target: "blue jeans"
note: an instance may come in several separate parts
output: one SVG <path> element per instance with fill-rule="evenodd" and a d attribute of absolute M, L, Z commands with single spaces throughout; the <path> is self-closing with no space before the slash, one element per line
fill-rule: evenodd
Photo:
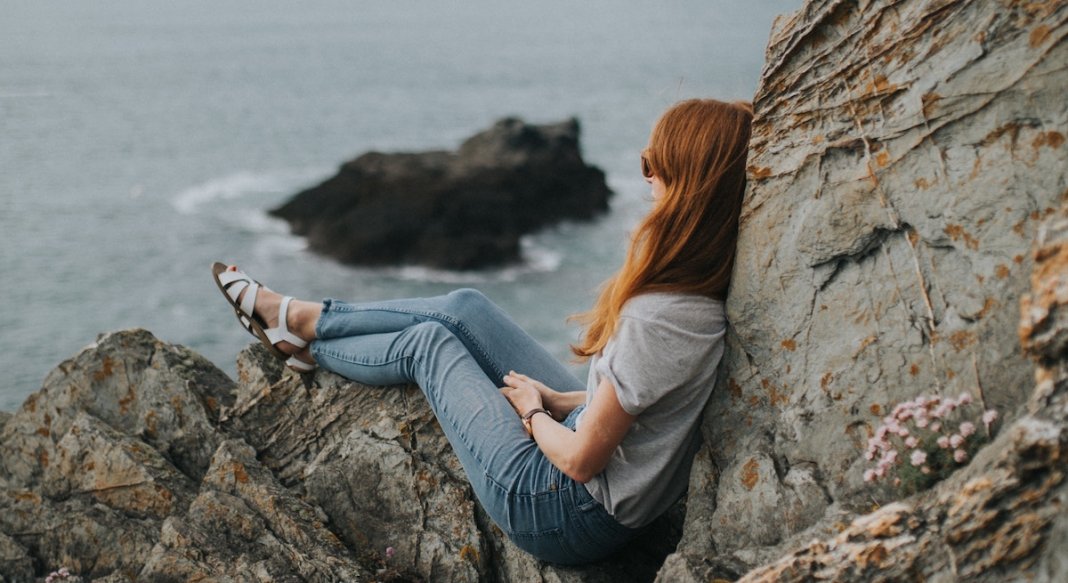
<path fill-rule="evenodd" d="M 582 564 L 605 558 L 638 532 L 619 524 L 588 492 L 584 485 L 566 476 L 549 461 L 526 432 L 518 415 L 498 390 L 508 370 L 524 373 L 559 391 L 585 390 L 585 386 L 494 304 L 476 290 L 462 289 L 441 297 L 354 304 L 326 299 L 310 351 L 320 366 L 355 381 L 370 385 L 418 384 L 459 459 L 483 508 L 518 547 L 545 561 L 564 564 Z M 579 409 L 573 411 L 564 424 L 573 429 Z"/>

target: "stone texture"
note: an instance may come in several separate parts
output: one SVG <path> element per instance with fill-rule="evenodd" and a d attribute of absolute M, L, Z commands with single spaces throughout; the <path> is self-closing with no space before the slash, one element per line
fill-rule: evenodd
<path fill-rule="evenodd" d="M 318 508 L 299 499 L 256 460 L 254 449 L 220 430 L 217 417 L 235 402 L 236 385 L 208 361 L 184 348 L 160 342 L 144 329 L 109 333 L 49 374 L 42 387 L 3 423 L 0 435 L 0 569 L 4 581 L 32 581 L 64 567 L 81 576 L 100 581 L 175 581 L 198 580 L 251 581 L 370 581 L 381 566 L 375 556 L 358 557 L 324 525 L 328 518 Z"/>
<path fill-rule="evenodd" d="M 303 377 L 287 371 L 257 343 L 239 354 L 237 384 L 188 349 L 160 342 L 144 329 L 109 333 L 52 372 L 19 411 L 3 419 L 0 450 L 0 568 L 4 582 L 37 580 L 62 567 L 94 581 L 438 581 L 527 580 L 553 582 L 606 582 L 649 581 L 681 535 L 682 507 L 678 507 L 643 538 L 610 561 L 580 569 L 562 568 L 537 562 L 507 541 L 478 505 L 457 460 L 417 387 L 367 387 L 323 371 Z"/>
<path fill-rule="evenodd" d="M 609 191 L 602 171 L 583 162 L 579 146 L 579 123 L 574 119 L 554 124 L 534 125 L 508 117 L 466 140 L 457 151 L 434 151 L 415 153 L 367 153 L 342 165 L 335 176 L 296 195 L 271 213 L 288 221 L 294 233 L 307 237 L 310 249 L 350 264 L 369 265 L 416 264 L 439 268 L 469 270 L 503 265 L 520 260 L 520 236 L 565 219 L 587 220 L 607 210 Z"/>
<path fill-rule="evenodd" d="M 1019 416 L 1033 374 L 1018 341 L 1019 304 L 1034 262 L 1028 251 L 1041 219 L 1052 214 L 1066 194 L 1068 108 L 1062 94 L 1068 84 L 1066 2 L 864 1 L 812 0 L 793 15 L 779 18 L 772 33 L 755 106 L 748 189 L 742 217 L 736 267 L 728 302 L 730 329 L 720 384 L 705 412 L 706 449 L 720 479 L 693 479 L 689 504 L 711 509 L 712 515 L 690 515 L 675 563 L 696 574 L 731 577 L 776 557 L 799 536 L 825 536 L 851 517 L 893 497 L 862 482 L 864 444 L 890 406 L 921 394 L 955 395 L 966 391 L 1010 420 Z M 1052 318 L 1036 314 L 1035 327 L 1048 326 Z"/>
<path fill-rule="evenodd" d="M 929 491 L 856 519 L 834 537 L 813 540 L 772 563 L 747 573 L 741 581 L 779 582 L 821 580 L 888 581 L 915 580 L 942 581 L 994 581 L 1017 580 L 1056 582 L 1068 579 L 1068 547 L 1066 541 L 1065 501 L 1068 497 L 1068 329 L 1068 280 L 1064 266 L 1068 239 L 1068 204 L 1044 225 L 1035 247 L 1032 291 L 1025 300 L 1020 336 L 1029 355 L 1036 361 L 1035 388 L 1027 404 L 1028 413 L 1009 426 L 966 467 Z M 1035 326 L 1035 317 L 1045 325 Z"/>
<path fill-rule="evenodd" d="M 389 563 L 430 580 L 466 581 L 509 580 L 554 581 L 649 581 L 679 538 L 680 511 L 658 522 L 653 530 L 612 560 L 588 568 L 572 569 L 540 563 L 511 544 L 481 510 L 457 460 L 420 391 L 414 387 L 368 387 L 321 370 L 305 378 L 286 372 L 272 386 L 238 386 L 242 396 L 222 422 L 228 432 L 240 435 L 257 449 L 260 460 L 291 489 L 320 506 L 330 518 L 331 527 L 350 547 L 368 549 L 381 555 L 388 546 L 396 550 Z M 252 373 L 264 359 L 266 351 L 256 345 L 240 355 L 238 368 L 242 377 L 260 381 L 270 375 Z"/>

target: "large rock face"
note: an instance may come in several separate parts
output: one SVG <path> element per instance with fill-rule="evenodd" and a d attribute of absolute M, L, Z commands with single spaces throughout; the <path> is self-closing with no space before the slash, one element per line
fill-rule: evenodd
<path fill-rule="evenodd" d="M 1068 85 L 1067 3 L 813 0 L 792 16 L 776 22 L 755 104 L 756 116 L 750 154 L 750 178 L 727 313 L 732 327 L 720 386 L 705 413 L 706 448 L 692 477 L 686 532 L 670 578 L 716 573 L 737 575 L 777 555 L 799 533 L 824 534 L 855 512 L 892 499 L 892 493 L 865 486 L 863 446 L 890 406 L 921 394 L 954 395 L 967 392 L 1013 419 L 1032 385 L 1032 371 L 1015 336 L 1019 302 L 1033 263 L 1028 251 L 1040 220 L 1053 212 L 1066 193 L 1068 103 L 1062 93 Z"/>
<path fill-rule="evenodd" d="M 306 236 L 311 249 L 350 264 L 367 265 L 415 264 L 448 269 L 474 269 L 511 263 L 520 259 L 520 236 L 564 219 L 589 219 L 606 210 L 610 194 L 602 171 L 583 162 L 579 147 L 579 125 L 575 119 L 553 125 L 530 125 L 511 117 L 466 140 L 456 152 L 438 151 L 419 153 L 367 153 L 343 165 L 338 174 L 319 185 L 302 192 L 271 213 L 288 221 L 294 233 Z"/>

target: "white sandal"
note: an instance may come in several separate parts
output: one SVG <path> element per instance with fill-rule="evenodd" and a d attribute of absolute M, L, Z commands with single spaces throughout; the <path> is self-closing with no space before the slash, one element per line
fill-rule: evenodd
<path fill-rule="evenodd" d="M 234 309 L 237 317 L 242 326 L 263 343 L 274 356 L 285 361 L 286 365 L 298 372 L 310 372 L 316 369 L 316 364 L 305 362 L 280 350 L 276 345 L 284 340 L 302 350 L 308 343 L 288 330 L 287 322 L 288 306 L 293 299 L 290 295 L 283 297 L 279 309 L 278 317 L 279 323 L 275 328 L 265 328 L 265 324 L 255 315 L 254 309 L 258 292 L 262 285 L 240 270 L 229 271 L 227 265 L 217 262 L 212 265 L 213 277 L 218 287 Z M 244 298 L 238 301 L 245 290 Z"/>

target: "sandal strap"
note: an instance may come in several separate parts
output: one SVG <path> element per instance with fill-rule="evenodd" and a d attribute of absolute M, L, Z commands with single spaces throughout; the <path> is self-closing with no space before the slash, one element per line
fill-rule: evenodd
<path fill-rule="evenodd" d="M 253 281 L 247 285 L 247 290 L 244 295 L 240 304 L 240 308 L 242 313 L 250 317 L 254 314 L 254 310 L 260 286 L 257 282 Z"/>
<path fill-rule="evenodd" d="M 302 361 L 295 356 L 291 356 L 285 363 L 287 366 L 300 372 L 311 372 L 317 368 L 317 364 L 307 363 Z"/>
<path fill-rule="evenodd" d="M 276 344 L 284 340 L 298 348 L 303 348 L 307 345 L 306 341 L 295 335 L 288 329 L 287 322 L 288 307 L 293 298 L 290 296 L 285 296 L 281 302 L 278 315 L 279 323 L 277 327 L 265 330 L 265 333 L 272 344 Z"/>
<path fill-rule="evenodd" d="M 260 286 L 257 282 L 241 271 L 226 271 L 219 274 L 218 278 L 228 296 L 236 304 L 242 292 L 248 289 L 240 303 L 240 309 L 247 315 L 252 315 L 254 307 L 256 295 Z"/>

